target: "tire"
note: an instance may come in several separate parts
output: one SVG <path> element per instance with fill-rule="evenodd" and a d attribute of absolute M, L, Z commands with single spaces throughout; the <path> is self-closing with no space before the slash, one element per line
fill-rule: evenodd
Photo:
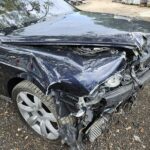
<path fill-rule="evenodd" d="M 30 82 L 25 80 L 16 85 L 12 91 L 12 98 L 15 103 L 16 106 L 19 113 L 23 119 L 35 132 L 49 140 L 55 140 L 59 138 L 58 125 L 56 111 L 56 109 L 54 101 L 55 97 L 54 94 L 50 94 L 49 96 L 46 96 L 37 86 Z"/>

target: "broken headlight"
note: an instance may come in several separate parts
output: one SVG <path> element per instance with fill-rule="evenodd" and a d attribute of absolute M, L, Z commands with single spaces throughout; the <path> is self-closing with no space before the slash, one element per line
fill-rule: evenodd
<path fill-rule="evenodd" d="M 120 85 L 122 80 L 122 75 L 119 73 L 116 74 L 112 76 L 108 79 L 106 80 L 105 85 L 106 87 L 110 88 L 114 88 Z"/>

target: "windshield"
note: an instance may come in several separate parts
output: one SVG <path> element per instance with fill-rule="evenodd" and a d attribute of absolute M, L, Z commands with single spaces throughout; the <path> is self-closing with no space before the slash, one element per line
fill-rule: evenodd
<path fill-rule="evenodd" d="M 11 30 L 18 29 L 16 28 L 23 27 L 29 25 L 38 21 L 47 18 L 45 17 L 50 17 L 58 15 L 62 15 L 73 12 L 74 10 L 74 8 L 66 2 L 63 0 L 0 0 L 0 34 L 8 32 L 7 33 Z"/>

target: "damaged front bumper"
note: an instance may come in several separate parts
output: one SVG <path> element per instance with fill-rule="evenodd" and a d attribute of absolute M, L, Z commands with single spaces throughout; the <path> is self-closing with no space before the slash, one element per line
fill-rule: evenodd
<path fill-rule="evenodd" d="M 138 80 L 139 80 L 141 84 L 140 85 L 135 82 L 133 82 L 127 85 L 125 85 L 105 94 L 103 97 L 109 104 L 108 105 L 112 106 L 114 105 L 116 107 L 111 107 L 107 106 L 107 107 L 104 111 L 102 115 L 88 128 L 87 132 L 86 132 L 88 136 L 90 141 L 93 142 L 94 142 L 97 137 L 100 136 L 107 126 L 107 122 L 108 123 L 110 118 L 112 114 L 118 111 L 123 108 L 126 104 L 131 103 L 133 104 L 135 99 L 133 98 L 140 89 L 150 81 L 150 69 L 146 69 L 148 70 L 142 72 L 139 74 L 138 75 Z"/>
<path fill-rule="evenodd" d="M 128 48 L 130 47 L 113 48 L 109 47 L 105 48 L 101 47 L 91 48 L 83 47 L 71 49 L 67 52 L 73 57 L 59 56 L 52 54 L 48 54 L 48 61 L 44 55 L 44 61 L 39 63 L 44 66 L 46 71 L 51 70 L 47 73 L 51 75 L 51 72 L 53 72 L 53 78 L 48 77 L 54 82 L 50 82 L 51 84 L 47 86 L 46 94 L 48 95 L 51 91 L 54 91 L 55 100 L 56 108 L 56 118 L 58 119 L 59 127 L 59 133 L 63 143 L 67 143 L 72 149 L 82 149 L 82 143 L 83 139 L 88 138 L 92 142 L 99 136 L 100 136 L 107 126 L 112 115 L 114 113 L 122 106 L 130 102 L 132 103 L 132 98 L 143 85 L 150 80 L 150 71 L 149 67 L 150 57 L 150 52 L 142 49 L 145 45 L 149 45 L 147 41 L 143 39 L 141 43 L 136 37 L 136 42 L 135 46 Z M 127 75 L 127 83 L 126 81 L 122 84 L 122 79 L 126 79 L 123 75 Z M 64 47 L 59 47 L 62 52 Z M 80 62 L 75 62 L 79 58 Z M 149 62 L 147 63 L 145 67 L 145 62 Z M 69 46 L 65 48 L 69 49 Z M 114 78 L 115 82 L 112 82 Z M 49 63 L 44 63 L 47 61 Z M 64 54 L 66 55 L 66 51 Z"/>
<path fill-rule="evenodd" d="M 92 108 L 93 106 L 90 107 L 89 105 L 87 106 L 85 101 L 80 105 L 84 106 L 82 108 L 83 110 L 79 112 L 80 116 L 75 116 L 79 119 L 78 120 L 76 124 L 76 127 L 72 126 L 73 125 L 64 124 L 60 130 L 60 135 L 65 141 L 72 149 L 82 149 L 82 141 L 84 138 L 88 138 L 90 142 L 94 142 L 96 138 L 98 138 L 103 132 L 107 127 L 109 125 L 109 121 L 111 118 L 112 114 L 118 111 L 124 107 L 127 103 L 133 103 L 132 99 L 136 94 L 144 85 L 150 81 L 150 69 L 148 68 L 136 74 L 136 79 L 141 82 L 140 83 L 140 84 L 135 81 L 134 79 L 128 84 L 119 87 L 102 95 L 101 96 L 101 100 L 106 102 L 104 108 L 103 106 L 103 111 L 99 111 L 95 110 Z M 95 118 L 93 112 L 98 113 Z M 98 105 L 98 104 L 99 103 L 95 104 Z"/>
<path fill-rule="evenodd" d="M 111 102 L 112 104 L 114 100 L 118 102 L 122 99 L 122 100 L 126 100 L 127 99 L 136 93 L 138 89 L 139 90 L 142 87 L 147 83 L 150 81 L 150 71 L 148 68 L 147 71 L 142 72 L 137 76 L 139 76 L 138 79 L 140 81 L 140 85 L 138 84 L 136 83 L 138 82 L 133 82 L 127 85 L 122 86 L 115 90 L 105 94 L 104 97 L 108 103 Z"/>

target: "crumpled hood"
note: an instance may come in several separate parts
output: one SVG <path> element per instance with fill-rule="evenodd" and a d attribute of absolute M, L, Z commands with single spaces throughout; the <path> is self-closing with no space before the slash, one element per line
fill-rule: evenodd
<path fill-rule="evenodd" d="M 95 54 L 86 56 L 86 55 L 80 53 L 80 50 L 76 51 L 76 48 L 70 48 L 66 49 L 67 47 L 62 48 L 61 50 L 53 47 L 45 49 L 46 48 L 32 47 L 26 47 L 16 46 L 12 45 L 0 44 L 0 48 L 5 49 L 5 51 L 8 51 L 7 57 L 2 57 L 3 62 L 10 66 L 24 70 L 26 74 L 31 75 L 31 74 L 35 76 L 37 81 L 40 81 L 41 86 L 44 87 L 44 92 L 47 93 L 48 89 L 56 87 L 61 87 L 62 89 L 75 95 L 81 96 L 86 95 L 94 89 L 98 85 L 104 82 L 108 78 L 112 75 L 119 71 L 123 69 L 125 65 L 125 54 L 122 52 L 118 52 L 120 53 L 114 55 L 111 51 L 107 52 L 103 56 L 100 52 Z M 19 77 L 23 75 L 24 76 L 23 72 Z M 85 47 L 85 52 L 87 51 Z"/>
<path fill-rule="evenodd" d="M 107 55 L 105 54 L 104 56 L 99 53 L 92 56 L 85 56 L 78 54 L 74 51 L 70 51 L 62 50 L 63 51 L 58 50 L 54 50 L 48 54 L 43 54 L 45 53 L 40 52 L 40 56 L 37 51 L 35 55 L 38 62 L 46 72 L 48 79 L 47 83 L 49 83 L 49 87 L 53 87 L 53 86 L 57 85 L 61 87 L 63 86 L 63 90 L 65 90 L 71 92 L 75 92 L 75 95 L 82 94 L 87 94 L 93 90 L 96 86 L 102 83 L 109 77 L 117 72 L 121 71 L 125 66 L 125 54 L 122 52 L 118 54 L 115 55 L 110 53 Z"/>
<path fill-rule="evenodd" d="M 117 16 L 112 15 L 95 13 L 79 12 L 74 12 L 74 13 L 59 17 L 52 20 L 47 20 L 43 22 L 31 25 L 31 26 L 18 30 L 14 32 L 9 36 L 1 38 L 2 43 L 7 44 L 11 44 L 29 46 L 48 45 L 61 46 L 59 45 L 67 46 L 71 45 L 76 46 L 103 46 L 120 47 L 118 48 L 130 46 L 137 47 L 141 49 L 144 44 L 146 39 L 144 37 L 145 34 L 150 33 L 150 27 L 148 22 L 131 20 L 128 18 L 121 18 Z M 47 82 L 51 86 L 56 83 L 66 82 L 67 85 L 73 85 L 78 90 L 71 90 L 74 91 L 78 91 L 79 89 L 83 89 L 88 92 L 90 92 L 97 85 L 101 83 L 117 71 L 119 71 L 125 60 L 123 56 L 117 56 L 106 58 L 101 59 L 98 57 L 93 59 L 85 60 L 82 59 L 78 56 L 74 56 L 68 51 L 60 51 L 64 55 L 60 57 L 56 51 L 55 54 L 55 58 L 52 54 L 50 50 L 45 50 L 47 57 L 42 58 L 42 62 L 46 69 L 49 73 L 49 79 Z M 43 49 L 39 49 L 40 53 L 42 53 Z M 22 51 L 24 49 L 19 49 Z M 49 59 L 46 61 L 45 59 Z"/>

